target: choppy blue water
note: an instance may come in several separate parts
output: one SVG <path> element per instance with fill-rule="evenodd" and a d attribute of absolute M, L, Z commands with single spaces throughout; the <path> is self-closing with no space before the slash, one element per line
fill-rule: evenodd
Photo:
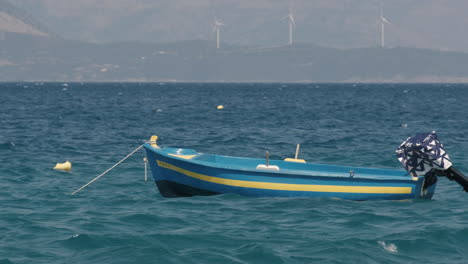
<path fill-rule="evenodd" d="M 139 153 L 74 197 L 69 194 L 111 166 L 154 134 L 160 135 L 159 145 L 195 148 L 201 152 L 261 158 L 268 149 L 272 158 L 293 157 L 296 143 L 301 143 L 300 157 L 310 162 L 400 169 L 394 151 L 402 141 L 416 133 L 436 130 L 457 168 L 468 174 L 468 115 L 468 85 L 442 84 L 225 84 L 107 84 L 12 83 L 0 85 L 0 263 L 382 263 L 466 263 L 468 258 L 468 194 L 453 182 L 441 178 L 433 201 L 370 201 L 360 202 L 330 199 L 256 198 L 227 195 L 173 199 L 161 198 L 152 181 L 144 183 L 143 152 Z M 51 170 L 55 163 L 67 161 L 73 162 L 73 171 L 68 173 Z M 219 104 L 225 105 L 225 110 L 215 110 Z"/>

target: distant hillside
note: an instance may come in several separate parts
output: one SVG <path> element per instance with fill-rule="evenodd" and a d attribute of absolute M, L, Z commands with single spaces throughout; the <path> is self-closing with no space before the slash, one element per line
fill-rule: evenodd
<path fill-rule="evenodd" d="M 45 36 L 49 35 L 46 27 L 42 25 L 33 18 L 26 12 L 22 9 L 16 7 L 6 0 L 0 0 L 0 32 L 10 32 L 40 36 Z"/>
<path fill-rule="evenodd" d="M 0 41 L 0 81 L 225 81 L 229 82 L 256 81 L 292 82 L 297 81 L 320 82 L 468 82 L 468 54 L 459 52 L 447 52 L 410 48 L 368 48 L 343 50 L 318 46 L 308 43 L 267 48 L 227 45 L 218 50 L 214 47 L 214 43 L 205 41 L 190 41 L 160 44 L 127 42 L 123 43 L 96 44 L 79 42 L 58 38 L 12 33 L 7 33 L 7 37 Z"/>
<path fill-rule="evenodd" d="M 468 82 L 468 53 L 403 47 L 381 48 L 372 47 L 340 49 L 324 44 L 322 35 L 312 35 L 320 45 L 296 41 L 294 45 L 285 45 L 283 40 L 286 24 L 281 18 L 286 3 L 273 2 L 262 16 L 252 16 L 260 10 L 261 0 L 233 3 L 234 12 L 223 13 L 234 22 L 245 16 L 260 19 L 274 13 L 274 22 L 283 25 L 277 41 L 269 42 L 267 47 L 242 44 L 241 38 L 233 40 L 231 46 L 222 41 L 221 49 L 215 49 L 211 24 L 213 17 L 202 12 L 203 18 L 189 17 L 191 1 L 169 1 L 167 6 L 159 8 L 160 1 L 142 0 L 129 7 L 130 0 L 78 0 L 74 1 L 52 0 L 15 0 L 14 4 L 6 0 L 0 0 L 0 81 L 203 81 L 228 82 L 251 81 L 293 82 L 297 81 L 318 82 Z M 169 27 L 163 23 L 152 23 L 156 21 L 171 21 L 170 16 L 178 9 L 177 18 L 189 27 L 194 26 L 202 30 L 209 29 L 209 35 L 203 35 L 199 38 L 212 40 L 177 41 L 161 43 L 140 42 L 136 41 L 101 43 L 92 43 L 66 39 L 53 34 L 24 10 L 15 6 L 22 3 L 21 7 L 34 6 L 42 16 L 49 11 L 55 10 L 54 16 L 71 17 L 73 27 L 63 26 L 83 32 L 78 21 L 85 19 L 86 25 L 92 25 L 105 40 L 107 33 L 117 34 L 123 39 L 131 39 L 134 34 L 146 34 L 149 39 L 164 36 L 165 32 L 181 34 L 178 38 L 192 36 L 185 31 L 185 26 L 177 27 L 178 22 Z M 297 10 L 297 35 L 301 34 L 299 25 L 316 14 L 329 25 L 337 24 L 332 20 L 325 19 L 324 14 L 331 12 L 337 16 L 336 9 L 343 0 L 318 0 L 313 9 L 309 0 L 296 1 L 313 11 Z M 375 4 L 368 6 L 359 4 L 362 16 L 371 20 Z M 203 0 L 194 4 L 200 12 L 202 7 L 210 8 L 212 0 Z M 230 30 L 230 26 L 227 22 L 221 36 L 239 36 Z M 432 6 L 424 5 L 427 10 L 437 9 L 442 4 L 431 0 Z M 342 21 L 341 26 L 357 24 L 355 18 L 348 17 L 351 22 Z M 134 17 L 153 18 L 155 14 L 159 16 L 142 23 Z M 407 6 L 413 10 L 422 4 L 413 2 Z M 349 0 L 343 10 L 349 9 L 356 0 Z M 229 5 L 220 2 L 219 7 L 225 11 Z M 394 5 L 404 6 L 402 1 L 393 2 L 385 1 Z M 121 12 L 115 17 L 112 10 Z M 325 33 L 332 32 L 334 28 L 328 28 Z M 391 25 L 388 31 L 391 39 Z M 205 21 L 198 24 L 192 21 Z M 307 36 L 303 30 L 301 36 Z M 255 36 L 259 31 L 252 32 Z M 144 32 L 156 33 L 149 35 Z"/>
<path fill-rule="evenodd" d="M 195 39 L 214 40 L 213 24 L 215 17 L 223 22 L 221 37 L 224 42 L 242 45 L 280 45 L 288 42 L 288 22 L 285 18 L 291 6 L 295 17 L 294 42 L 312 42 L 323 46 L 349 49 L 353 48 L 379 46 L 380 42 L 378 22 L 380 12 L 379 3 L 384 2 L 384 15 L 391 24 L 385 27 L 385 39 L 387 47 L 396 47 L 400 46 L 468 52 L 468 37 L 466 33 L 468 0 L 330 0 L 251 0 L 247 1 L 219 0 L 67 0 L 10 0 L 13 4 L 26 10 L 48 26 L 50 30 L 70 39 L 92 42 L 104 43 L 120 41 L 167 42 L 175 42 Z"/>

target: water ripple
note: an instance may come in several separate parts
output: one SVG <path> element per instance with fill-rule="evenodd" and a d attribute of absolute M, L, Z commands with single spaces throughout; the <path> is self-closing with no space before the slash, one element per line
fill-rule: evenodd
<path fill-rule="evenodd" d="M 159 134 L 161 145 L 193 148 L 203 152 L 249 157 L 263 158 L 267 149 L 275 159 L 294 156 L 295 144 L 301 143 L 300 157 L 310 162 L 400 168 L 393 151 L 402 141 L 416 132 L 436 129 L 459 170 L 468 171 L 468 143 L 465 132 L 468 128 L 468 119 L 464 118 L 468 103 L 467 85 L 420 85 L 400 84 L 384 85 L 360 84 L 355 86 L 344 84 L 255 84 L 91 84 L 69 83 L 65 92 L 61 83 L 41 85 L 21 84 L 0 84 L 0 96 L 4 99 L 0 113 L 0 201 L 3 207 L 0 222 L 0 263 L 287 263 L 464 263 L 468 256 L 465 249 L 468 239 L 467 212 L 465 208 L 468 196 L 450 181 L 441 178 L 435 198 L 430 201 L 370 201 L 358 202 L 333 199 L 285 198 L 252 198 L 229 194 L 216 196 L 175 199 L 163 199 L 152 182 L 143 183 L 143 153 L 138 154 L 74 197 L 69 194 L 114 164 L 152 134 Z M 51 170 L 55 164 L 66 160 L 73 162 L 73 170 L 67 173 Z M 439 107 L 436 112 L 427 108 L 434 104 L 434 98 L 438 98 Z M 226 107 L 222 112 L 215 109 L 220 103 Z"/>

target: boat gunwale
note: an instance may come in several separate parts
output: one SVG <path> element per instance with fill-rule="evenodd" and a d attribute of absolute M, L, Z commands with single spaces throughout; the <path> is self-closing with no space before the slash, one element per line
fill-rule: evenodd
<path fill-rule="evenodd" d="M 391 175 L 392 176 L 367 174 L 357 174 L 352 177 L 348 174 L 345 173 L 341 174 L 325 173 L 314 170 L 297 170 L 280 168 L 280 171 L 259 170 L 257 169 L 243 168 L 239 166 L 227 166 L 223 163 L 200 160 L 195 159 L 196 157 L 192 159 L 187 159 L 175 156 L 163 151 L 164 148 L 151 146 L 150 144 L 146 143 L 145 148 L 149 149 L 169 159 L 170 159 L 206 167 L 211 168 L 254 173 L 264 173 L 272 176 L 283 177 L 286 175 L 290 176 L 311 177 L 321 177 L 329 179 L 331 178 L 344 179 L 358 179 L 382 181 L 393 181 L 416 182 L 423 176 L 418 177 L 417 179 L 413 179 L 410 175 L 406 174 L 401 176 L 397 176 Z M 370 169 L 365 167 L 345 166 L 325 164 L 308 163 L 308 164 L 329 166 L 333 166 L 352 169 Z M 253 158 L 230 156 L 214 154 L 206 154 L 207 155 L 212 155 L 216 156 L 237 159 L 256 160 L 258 159 Z M 404 170 L 380 168 L 371 168 L 374 169 L 406 172 Z M 285 162 L 281 160 L 272 160 L 269 162 L 276 162 L 274 161 Z M 197 152 L 197 155 L 204 154 Z"/>

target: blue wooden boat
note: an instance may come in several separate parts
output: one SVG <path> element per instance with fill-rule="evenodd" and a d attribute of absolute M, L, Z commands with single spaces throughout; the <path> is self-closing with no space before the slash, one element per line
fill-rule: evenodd
<path fill-rule="evenodd" d="M 192 149 L 163 147 L 157 146 L 157 136 L 153 136 L 144 146 L 153 177 L 160 192 L 165 197 L 183 197 L 199 195 L 212 195 L 228 193 L 250 196 L 277 197 L 329 197 L 356 200 L 382 199 L 391 200 L 420 199 L 429 199 L 433 196 L 436 186 L 437 179 L 442 173 L 435 173 L 436 170 L 425 171 L 422 175 L 410 170 L 366 168 L 305 163 L 303 160 L 296 159 L 276 160 L 245 158 L 200 153 Z M 449 175 L 443 175 L 453 179 Z M 410 165 L 410 162 L 404 164 Z"/>

